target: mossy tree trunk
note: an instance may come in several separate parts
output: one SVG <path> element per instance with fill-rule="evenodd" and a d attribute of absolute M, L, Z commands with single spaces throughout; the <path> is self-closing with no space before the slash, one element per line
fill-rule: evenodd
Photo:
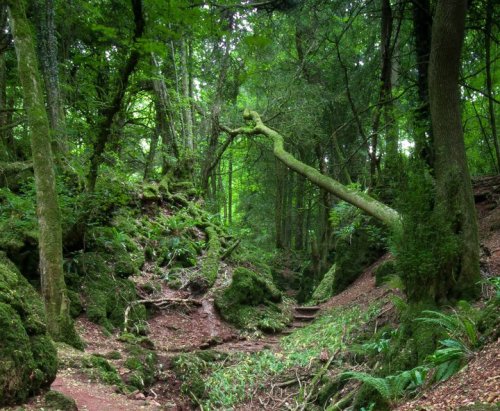
<path fill-rule="evenodd" d="M 59 75 L 57 53 L 57 43 L 55 21 L 55 4 L 54 0 L 37 0 L 34 4 L 34 10 L 36 11 L 38 48 L 39 57 L 46 91 L 48 118 L 51 129 L 54 135 L 52 145 L 55 157 L 59 154 L 64 155 L 67 151 L 67 145 L 65 129 L 65 120 L 59 83 Z"/>
<path fill-rule="evenodd" d="M 460 97 L 458 85 L 461 51 L 464 35 L 466 8 L 466 0 L 439 0 L 433 23 L 431 52 L 429 66 L 429 92 L 434 141 L 435 161 L 434 169 L 436 178 L 437 212 L 442 213 L 450 221 L 453 232 L 460 240 L 460 251 L 456 260 L 450 265 L 447 273 L 443 273 L 443 282 L 447 283 L 444 289 L 447 294 L 441 298 L 466 298 L 475 295 L 480 277 L 479 266 L 479 250 L 478 229 L 470 176 L 467 163 L 460 110 Z"/>
<path fill-rule="evenodd" d="M 105 103 L 99 114 L 100 117 L 97 128 L 97 134 L 90 160 L 90 166 L 87 178 L 87 187 L 89 192 L 93 192 L 96 184 L 99 168 L 102 162 L 102 155 L 104 154 L 106 146 L 112 134 L 111 130 L 115 117 L 121 109 L 126 90 L 131 76 L 139 62 L 141 54 L 138 48 L 138 40 L 142 37 L 145 27 L 145 21 L 143 11 L 142 0 L 131 0 L 132 9 L 134 17 L 134 28 L 132 49 L 125 64 L 119 71 L 114 83 L 114 92 L 111 92 L 111 99 Z"/>
<path fill-rule="evenodd" d="M 33 158 L 39 227 L 40 269 L 42 290 L 45 302 L 48 330 L 54 339 L 74 344 L 74 330 L 69 311 L 69 306 L 64 279 L 63 266 L 61 221 L 58 200 L 50 135 L 50 129 L 44 102 L 43 85 L 38 68 L 32 30 L 26 17 L 24 0 L 8 0 L 9 18 L 17 56 L 19 75 L 23 90 L 28 123 L 30 127 L 31 146 Z"/>

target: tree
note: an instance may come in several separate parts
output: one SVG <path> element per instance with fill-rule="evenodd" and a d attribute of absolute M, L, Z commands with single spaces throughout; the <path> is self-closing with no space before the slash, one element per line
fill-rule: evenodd
<path fill-rule="evenodd" d="M 32 30 L 26 17 L 25 1 L 12 0 L 7 2 L 10 22 L 17 56 L 20 81 L 22 85 L 28 121 L 31 131 L 30 135 L 34 169 L 39 231 L 40 269 L 42 292 L 44 296 L 48 331 L 55 340 L 62 341 L 75 345 L 80 344 L 75 332 L 69 312 L 69 305 L 64 278 L 63 266 L 61 221 L 56 184 L 53 156 L 51 146 L 50 129 L 44 102 L 43 85 L 39 72 L 34 43 Z"/>
<path fill-rule="evenodd" d="M 450 220 L 453 232 L 460 240 L 460 254 L 455 262 L 449 267 L 446 280 L 448 284 L 447 291 L 450 297 L 460 298 L 469 297 L 476 293 L 479 279 L 479 250 L 478 229 L 470 176 L 467 163 L 461 119 L 460 104 L 460 96 L 458 86 L 461 51 L 464 35 L 466 8 L 466 0 L 442 0 L 438 2 L 433 24 L 429 70 L 429 93 L 434 142 L 437 209 Z"/>

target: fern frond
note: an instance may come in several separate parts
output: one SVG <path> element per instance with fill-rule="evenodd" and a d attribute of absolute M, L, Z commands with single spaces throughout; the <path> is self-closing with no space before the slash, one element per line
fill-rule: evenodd
<path fill-rule="evenodd" d="M 377 391 L 381 396 L 384 400 L 388 401 L 393 398 L 390 385 L 387 379 L 383 378 L 375 377 L 367 373 L 359 372 L 351 371 L 353 372 L 343 372 L 342 377 L 350 379 L 355 379 L 371 387 Z"/>

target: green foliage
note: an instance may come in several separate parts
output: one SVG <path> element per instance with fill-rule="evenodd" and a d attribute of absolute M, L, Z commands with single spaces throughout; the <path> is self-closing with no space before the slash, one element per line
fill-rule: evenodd
<path fill-rule="evenodd" d="M 106 384 L 115 385 L 119 387 L 123 387 L 123 383 L 115 367 L 110 364 L 106 359 L 96 355 L 92 355 L 83 359 L 82 364 L 86 372 L 91 378 L 96 379 Z"/>
<path fill-rule="evenodd" d="M 231 409 L 237 404 L 251 397 L 256 388 L 266 389 L 270 378 L 279 375 L 284 375 L 298 367 L 309 367 L 316 362 L 322 351 L 327 349 L 331 352 L 344 346 L 344 340 L 348 339 L 350 334 L 372 318 L 380 308 L 374 307 L 367 312 L 362 312 L 357 306 L 349 309 L 336 309 L 332 310 L 305 327 L 297 330 L 292 334 L 282 339 L 282 351 L 276 352 L 265 350 L 251 354 L 241 353 L 226 359 L 222 365 L 211 364 L 209 374 L 205 381 L 205 386 L 210 388 L 205 394 L 206 398 L 202 406 L 212 409 Z"/>
<path fill-rule="evenodd" d="M 401 231 L 394 232 L 391 240 L 393 253 L 396 258 L 396 264 L 397 272 L 403 280 L 409 301 L 435 300 L 443 297 L 442 285 L 450 280 L 440 279 L 444 275 L 457 254 L 459 245 L 456 238 L 452 233 L 446 217 L 435 203 L 435 190 L 433 180 L 428 171 L 421 165 L 417 164 L 409 172 L 407 183 L 401 187 L 399 205 L 403 218 Z"/>
<path fill-rule="evenodd" d="M 43 399 L 44 403 L 44 407 L 50 410 L 69 411 L 78 411 L 78 408 L 74 399 L 65 395 L 60 392 L 51 390 L 45 394 Z"/>
<path fill-rule="evenodd" d="M 412 391 L 419 387 L 424 383 L 428 369 L 422 366 L 406 371 L 385 377 L 376 377 L 366 373 L 351 371 L 342 373 L 343 378 L 355 379 L 367 385 L 377 391 L 384 401 L 390 404 L 395 403 L 397 399 L 401 398 L 405 392 Z"/>

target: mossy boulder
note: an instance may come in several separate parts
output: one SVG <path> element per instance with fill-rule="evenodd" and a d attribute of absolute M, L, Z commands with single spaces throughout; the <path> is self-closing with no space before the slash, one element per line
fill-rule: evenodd
<path fill-rule="evenodd" d="M 93 322 L 101 325 L 110 331 L 116 327 L 123 326 L 125 310 L 133 301 L 138 300 L 134 283 L 127 279 L 119 278 L 113 275 L 112 267 L 107 264 L 102 254 L 91 252 L 79 255 L 76 260 L 77 269 L 83 281 L 83 291 L 86 297 L 86 310 L 88 318 Z M 146 318 L 146 310 L 144 306 L 140 304 L 134 304 L 130 311 L 128 319 L 128 325 L 130 329 L 140 328 Z"/>
<path fill-rule="evenodd" d="M 282 294 L 272 282 L 269 273 L 257 273 L 244 267 L 239 267 L 234 271 L 232 281 L 229 287 L 218 294 L 215 299 L 215 306 L 225 320 L 243 329 L 258 329 L 268 332 L 275 332 L 284 328 L 290 321 L 290 315 L 283 309 L 283 305 L 279 304 L 282 300 Z"/>
<path fill-rule="evenodd" d="M 0 252 L 0 328 L 2 335 L 0 342 L 0 405 L 6 405 L 25 401 L 29 396 L 50 385 L 55 378 L 57 370 L 57 354 L 54 344 L 46 332 L 45 318 L 42 301 L 34 289 L 7 258 Z"/>
<path fill-rule="evenodd" d="M 60 392 L 51 390 L 45 394 L 44 399 L 44 408 L 48 410 L 71 411 L 78 411 L 78 408 L 74 399 L 65 395 Z"/>

